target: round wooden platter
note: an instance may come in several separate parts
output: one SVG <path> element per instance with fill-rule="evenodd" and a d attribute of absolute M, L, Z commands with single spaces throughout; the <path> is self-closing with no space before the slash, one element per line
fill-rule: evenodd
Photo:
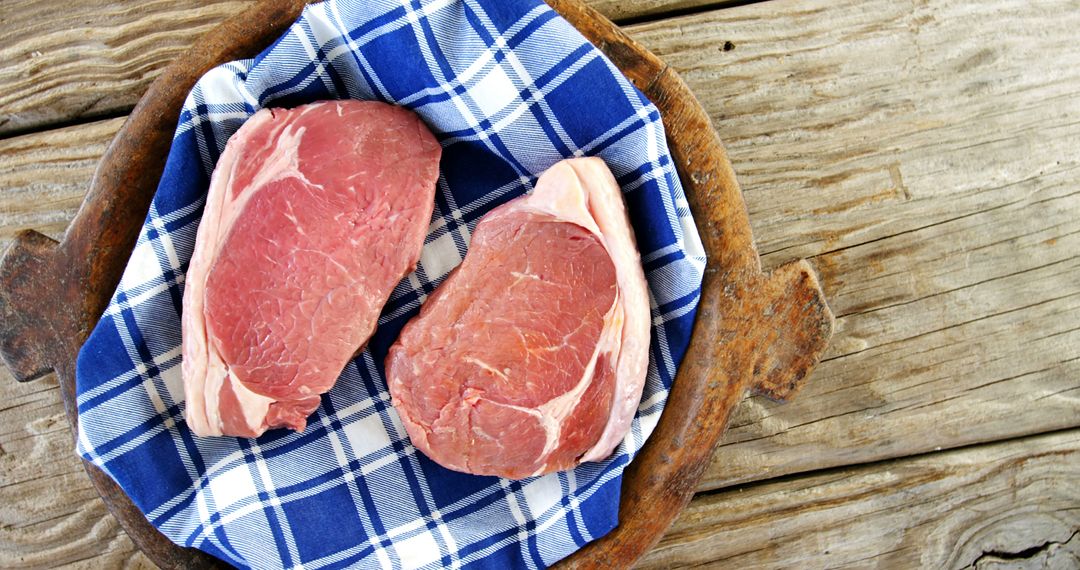
<path fill-rule="evenodd" d="M 598 13 L 577 0 L 548 0 L 549 4 L 603 51 L 660 109 L 673 156 L 708 257 L 700 303 L 689 349 L 678 373 L 664 414 L 651 438 L 624 474 L 619 527 L 560 563 L 563 567 L 628 567 L 656 543 L 692 496 L 733 408 L 748 389 L 781 401 L 794 395 L 823 352 L 832 333 L 833 319 L 812 269 L 802 259 L 763 275 L 742 196 L 726 154 L 705 112 L 676 73 Z M 60 244 L 32 230 L 19 234 L 0 264 L 0 353 L 18 381 L 28 381 L 55 370 L 72 430 L 77 426 L 74 371 L 77 353 L 108 303 L 129 257 L 163 169 L 177 117 L 186 95 L 199 77 L 216 64 L 253 55 L 271 43 L 301 14 L 305 0 L 264 0 L 220 25 L 164 70 L 133 111 L 100 162 L 86 198 Z M 200 552 L 175 545 L 152 527 L 113 480 L 88 462 L 85 469 L 108 506 L 140 548 L 162 568 L 222 566 L 220 561 Z"/>

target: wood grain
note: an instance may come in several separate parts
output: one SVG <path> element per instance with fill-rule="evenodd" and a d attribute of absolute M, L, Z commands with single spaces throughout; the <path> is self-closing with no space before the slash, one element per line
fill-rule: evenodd
<path fill-rule="evenodd" d="M 797 401 L 779 407 L 760 397 L 743 401 L 706 477 L 708 488 L 1075 426 L 1080 418 L 1080 310 L 1077 306 L 1077 190 L 1080 186 L 1080 54 L 1073 38 L 1080 14 L 1070 2 L 922 2 L 773 0 L 769 2 L 629 28 L 629 33 L 678 69 L 713 118 L 743 185 L 756 238 L 768 268 L 800 256 L 813 259 L 839 318 L 833 349 Z M 73 198 L 56 208 L 36 208 L 33 220 L 69 219 L 87 179 L 67 178 L 63 158 L 52 158 L 44 184 Z M 43 145 L 36 134 L 2 143 L 52 146 L 53 157 L 104 147 L 112 134 L 80 135 L 81 129 L 119 127 L 96 123 L 71 129 L 61 139 L 84 137 L 83 143 Z M 31 167 L 46 150 L 29 148 L 18 153 L 0 152 L 0 177 L 15 171 L 12 160 Z M 0 234 L 38 223 L 0 210 Z M 3 510 L 0 525 L 17 525 L 31 510 Z M 59 503 L 81 505 L 77 490 L 57 489 Z M 90 534 L 90 524 L 65 526 L 73 541 Z M 18 387 L 0 378 L 0 401 L 8 401 Z M 21 556 L 4 545 L 0 566 Z M 17 509 L 33 509 L 34 496 L 21 496 Z M 17 426 L 25 436 L 29 429 L 4 417 L 0 426 Z M 55 388 L 40 394 L 59 406 Z M 756 532 L 769 537 L 765 518 Z M 31 536 L 19 548 L 36 549 Z M 0 457 L 2 478 L 11 466 Z"/>
<path fill-rule="evenodd" d="M 36 129 L 65 122 L 128 113 L 161 69 L 207 31 L 252 2 L 248 0 L 153 0 L 146 2 L 114 2 L 107 0 L 89 0 L 74 2 L 30 0 L 4 0 L 0 9 L 0 81 L 0 135 Z"/>
<path fill-rule="evenodd" d="M 47 568 L 61 566 L 76 568 L 151 568 L 147 559 L 138 551 L 117 522 L 107 511 L 73 452 L 70 434 L 54 377 L 50 376 L 38 382 L 23 384 L 16 383 L 5 369 L 0 368 L 0 509 L 0 568 Z"/>
<path fill-rule="evenodd" d="M 669 399 L 683 414 L 662 416 L 649 442 L 623 476 L 619 527 L 579 550 L 560 566 L 576 568 L 624 567 L 633 563 L 660 538 L 692 496 L 716 443 L 726 427 L 731 410 L 758 377 L 767 380 L 759 389 L 779 399 L 797 391 L 825 350 L 834 322 L 811 267 L 804 260 L 763 275 L 750 232 L 745 206 L 728 159 L 707 116 L 680 78 L 603 16 L 576 0 L 559 0 L 551 6 L 610 57 L 619 68 L 649 96 L 663 115 L 672 157 L 687 192 L 708 261 L 692 338 Z M 78 350 L 112 294 L 145 214 L 170 143 L 175 117 L 195 80 L 216 64 L 257 53 L 300 15 L 302 0 L 265 0 L 224 22 L 167 67 L 151 85 L 98 163 L 88 194 L 59 243 L 35 231 L 18 233 L 0 264 L 0 355 L 17 380 L 29 381 L 55 369 L 69 424 L 76 429 L 74 364 Z M 178 547 L 151 526 L 114 481 L 88 463 L 87 475 L 130 537 L 153 562 L 168 568 L 214 567 L 216 563 L 204 553 Z"/>
<path fill-rule="evenodd" d="M 0 5 L 0 86 L 0 136 L 37 130 L 72 122 L 127 114 L 164 67 L 191 46 L 195 40 L 228 17 L 253 4 L 253 0 L 152 0 L 148 1 L 82 0 L 75 2 L 59 0 L 4 0 Z M 700 0 L 634 0 L 624 1 L 598 0 L 592 3 L 604 13 L 618 18 L 655 17 L 667 10 L 703 4 Z"/>
<path fill-rule="evenodd" d="M 1080 258 L 1080 154 L 1080 49 L 1072 38 L 1080 17 L 1072 2 L 927 2 L 778 0 L 630 28 L 631 34 L 677 69 L 712 115 L 744 188 L 753 227 L 766 267 L 804 256 L 816 265 L 838 319 L 836 341 L 798 401 L 781 407 L 757 397 L 744 401 L 705 478 L 707 488 L 852 463 L 865 462 L 1080 425 Z M 729 41 L 736 46 L 727 52 L 715 47 Z"/>
<path fill-rule="evenodd" d="M 1020 440 L 990 444 L 853 468 L 843 468 L 794 479 L 771 482 L 700 496 L 687 508 L 660 544 L 641 561 L 639 569 L 685 568 L 699 566 L 750 569 L 795 568 L 972 568 L 977 569 L 1078 568 L 1080 559 L 1080 431 L 1074 430 Z"/>
<path fill-rule="evenodd" d="M 33 228 L 54 238 L 59 238 L 84 196 L 95 168 L 107 146 L 123 122 L 122 117 L 73 127 L 52 130 L 29 136 L 0 139 L 0 239 L 0 250 L 6 249 L 14 234 L 21 229 Z"/>

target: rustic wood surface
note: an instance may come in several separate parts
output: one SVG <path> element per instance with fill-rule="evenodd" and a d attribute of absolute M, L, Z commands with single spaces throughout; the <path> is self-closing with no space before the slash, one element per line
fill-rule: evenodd
<path fill-rule="evenodd" d="M 1049 467 L 1036 473 L 1068 513 L 1080 508 L 1075 452 L 1061 453 L 1062 440 L 1032 435 L 1080 425 L 1080 213 L 1080 49 L 1074 40 L 1080 14 L 1073 2 L 925 2 L 774 0 L 630 26 L 628 32 L 678 70 L 711 115 L 743 185 L 757 242 L 768 268 L 802 256 L 814 261 L 838 318 L 833 347 L 796 402 L 779 406 L 758 397 L 744 400 L 707 474 L 707 490 L 785 475 L 782 479 L 701 495 L 645 564 L 722 564 L 730 557 L 767 567 L 785 559 L 806 567 L 889 565 L 888 550 L 920 542 L 881 533 L 949 521 L 949 539 L 935 546 L 928 564 L 1004 568 L 1076 551 L 1075 518 L 1050 526 L 1017 484 L 997 490 L 1013 530 L 1001 537 L 980 533 L 986 522 L 957 515 L 977 504 L 987 489 L 953 482 L 929 489 L 888 477 L 949 481 L 938 467 L 988 473 L 1004 464 L 997 446 L 1018 446 Z M 17 385 L 2 372 L 0 390 L 0 566 L 49 566 L 83 559 L 83 567 L 145 564 L 94 495 L 71 449 L 54 382 Z M 7 133 L 84 122 L 0 141 L 0 240 L 27 226 L 60 232 L 80 200 L 95 161 L 121 122 L 116 119 L 85 122 L 94 117 L 57 103 L 49 119 Z M 143 65 L 125 104 L 114 107 L 124 112 L 170 55 L 155 65 Z M 861 557 L 826 559 L 822 544 L 866 547 Z M 57 95 L 108 83 L 106 76 L 66 88 L 58 72 Z M 858 471 L 851 486 L 829 484 L 829 475 Z M 65 10 L 52 9 L 51 27 L 73 26 Z M 100 38 L 77 47 L 91 57 L 102 52 Z M 4 25 L 0 50 L 9 49 L 12 26 Z M 738 520 L 741 535 L 723 532 L 749 510 L 758 513 Z M 934 450 L 1012 439 L 941 454 Z M 130 9 L 140 23 L 153 19 L 152 13 Z M 763 492 L 755 506 L 738 497 Z M 892 499 L 892 512 L 869 513 Z M 910 490 L 889 499 L 893 486 Z M 787 546 L 773 530 L 786 528 Z M 12 19 L 4 2 L 0 20 Z"/>
<path fill-rule="evenodd" d="M 742 569 L 846 567 L 912 568 L 1077 568 L 1080 563 L 1080 510 L 1076 501 L 1080 482 L 1080 429 L 855 467 L 838 468 L 793 479 L 761 482 L 742 488 L 699 495 L 659 545 L 641 562 L 640 567 L 658 569 L 712 565 Z"/>
<path fill-rule="evenodd" d="M 152 0 L 148 1 L 82 0 L 67 3 L 55 0 L 5 0 L 0 7 L 0 86 L 0 136 L 30 131 L 73 121 L 85 121 L 129 112 L 162 68 L 190 47 L 192 42 L 228 17 L 254 4 L 254 0 Z M 701 0 L 596 0 L 589 3 L 615 21 L 655 17 L 669 9 L 684 9 L 709 3 Z"/>
<path fill-rule="evenodd" d="M 767 266 L 801 256 L 816 264 L 838 321 L 835 342 L 801 397 L 784 407 L 754 399 L 744 404 L 706 476 L 709 489 L 762 478 L 1037 433 L 1080 425 L 1080 83 L 1080 49 L 1074 40 L 1080 14 L 1073 2 L 945 1 L 910 4 L 881 0 L 763 2 L 649 25 L 631 32 L 681 73 L 715 119 L 745 191 L 756 236 Z M 736 47 L 726 52 L 715 47 L 729 41 Z"/>

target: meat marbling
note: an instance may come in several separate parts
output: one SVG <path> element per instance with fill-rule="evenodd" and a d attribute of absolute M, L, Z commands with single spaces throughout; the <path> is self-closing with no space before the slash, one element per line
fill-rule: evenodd
<path fill-rule="evenodd" d="M 380 312 L 394 286 L 415 267 L 430 220 L 441 149 L 431 132 L 412 111 L 376 102 L 342 101 L 316 103 L 291 109 L 265 109 L 256 113 L 230 138 L 214 171 L 185 284 L 182 321 L 183 372 L 188 426 L 198 435 L 258 436 L 269 428 L 288 427 L 301 432 L 323 393 L 331 388 L 347 361 L 372 335 Z"/>
<path fill-rule="evenodd" d="M 650 335 L 649 302 L 640 260 L 619 187 L 604 162 L 597 158 L 563 160 L 541 175 L 532 193 L 491 210 L 476 226 L 466 258 L 424 304 L 419 315 L 407 324 L 387 356 L 386 369 L 391 398 L 415 447 L 447 468 L 471 473 L 521 478 L 569 468 L 581 462 L 606 459 L 626 434 L 641 397 L 647 368 Z"/>

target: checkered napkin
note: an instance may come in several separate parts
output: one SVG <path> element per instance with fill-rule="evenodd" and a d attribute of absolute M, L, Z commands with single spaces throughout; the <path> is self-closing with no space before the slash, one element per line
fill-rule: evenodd
<path fill-rule="evenodd" d="M 177 543 L 199 548 L 237 566 L 254 568 L 405 567 L 545 568 L 615 527 L 622 472 L 656 425 L 678 364 L 688 343 L 704 265 L 703 253 L 668 151 L 658 110 L 596 49 L 540 0 L 330 1 L 310 6 L 282 38 L 254 59 L 227 63 L 204 75 L 183 106 L 164 175 L 117 292 L 78 357 L 78 452 L 111 475 L 157 528 Z M 302 434 L 277 429 L 257 439 L 193 437 L 183 419 L 180 310 L 185 275 L 212 169 L 229 136 L 258 109 L 335 98 L 377 99 L 412 108 L 429 124 L 444 148 L 434 213 L 418 268 L 394 290 L 366 351 L 348 365 Z M 630 433 L 611 458 L 566 472 L 518 481 L 468 475 L 443 469 L 415 450 L 390 404 L 382 361 L 401 328 L 464 255 L 476 222 L 489 209 L 529 191 L 540 173 L 560 159 L 580 155 L 601 155 L 616 175 L 626 197 L 650 286 L 653 326 L 647 385 Z"/>

